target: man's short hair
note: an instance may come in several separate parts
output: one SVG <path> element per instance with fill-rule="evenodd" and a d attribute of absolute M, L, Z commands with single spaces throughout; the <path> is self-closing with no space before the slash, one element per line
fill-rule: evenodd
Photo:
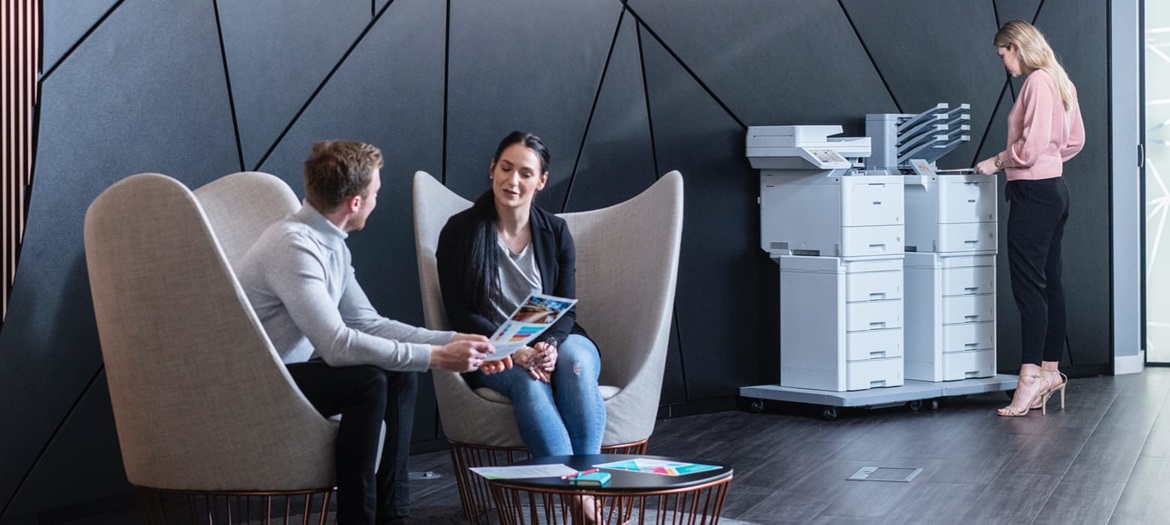
<path fill-rule="evenodd" d="M 345 140 L 328 140 L 315 143 L 310 155 L 304 164 L 304 178 L 307 201 L 320 212 L 327 213 L 334 211 L 347 199 L 353 196 L 366 196 L 375 169 L 380 169 L 383 165 L 383 158 L 380 149 L 368 144 Z"/>

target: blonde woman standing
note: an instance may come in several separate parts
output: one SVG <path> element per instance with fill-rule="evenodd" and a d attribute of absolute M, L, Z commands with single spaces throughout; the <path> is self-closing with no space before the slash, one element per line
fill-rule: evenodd
<path fill-rule="evenodd" d="M 1063 408 L 1067 377 L 1058 370 L 1066 333 L 1066 310 L 1061 274 L 1062 267 L 1061 250 L 1064 228 L 1068 217 L 1070 197 L 1063 178 L 1063 164 L 1080 152 L 1084 144 L 1084 129 L 1075 88 L 1041 32 L 1027 22 L 1014 19 L 1000 27 L 993 42 L 1005 68 L 1012 77 L 1024 75 L 1026 79 L 1008 118 L 1007 149 L 977 164 L 974 171 L 984 174 L 1006 171 L 1007 183 L 1005 193 L 1011 207 L 1007 227 L 1009 264 L 1013 294 L 1021 315 L 1022 361 L 1017 387 L 1010 405 L 997 411 L 999 416 L 1024 416 L 1032 409 L 1046 410 L 1046 403 L 1053 394 L 1059 391 Z"/>

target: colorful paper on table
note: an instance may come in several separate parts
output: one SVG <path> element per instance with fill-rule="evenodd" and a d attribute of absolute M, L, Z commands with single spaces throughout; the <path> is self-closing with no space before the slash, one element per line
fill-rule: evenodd
<path fill-rule="evenodd" d="M 594 465 L 594 467 L 671 476 L 679 476 L 722 468 L 720 466 L 640 458 L 634 459 Z"/>
<path fill-rule="evenodd" d="M 578 471 L 563 464 L 550 464 L 548 465 L 531 465 L 488 467 L 471 467 L 470 470 L 487 479 L 516 479 L 558 477 L 574 474 Z"/>
<path fill-rule="evenodd" d="M 509 355 L 526 346 L 532 346 L 535 339 L 576 304 L 577 300 L 541 294 L 531 294 L 519 305 L 506 322 L 503 323 L 489 339 L 495 350 L 485 360 L 497 360 Z"/>

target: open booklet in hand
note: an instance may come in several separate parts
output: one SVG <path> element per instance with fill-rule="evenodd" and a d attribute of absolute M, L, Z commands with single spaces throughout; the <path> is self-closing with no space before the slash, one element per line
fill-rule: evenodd
<path fill-rule="evenodd" d="M 540 294 L 530 294 L 489 339 L 496 352 L 488 355 L 487 360 L 497 360 L 510 355 L 525 346 L 531 346 L 542 333 L 576 304 L 577 300 Z"/>

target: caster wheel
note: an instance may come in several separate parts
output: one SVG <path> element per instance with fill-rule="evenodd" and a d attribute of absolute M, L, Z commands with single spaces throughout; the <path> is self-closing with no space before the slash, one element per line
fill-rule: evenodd
<path fill-rule="evenodd" d="M 931 410 L 938 410 L 938 409 L 940 405 L 939 400 L 935 399 L 936 400 L 931 400 Z"/>
<path fill-rule="evenodd" d="M 909 401 L 909 406 L 910 410 L 914 412 L 918 412 L 921 408 L 921 401 L 919 400 L 915 400 L 910 402 Z"/>
<path fill-rule="evenodd" d="M 838 418 L 838 409 L 834 407 L 830 407 L 825 409 L 822 414 L 823 419 L 827 421 L 832 421 Z"/>
<path fill-rule="evenodd" d="M 753 413 L 761 413 L 764 409 L 764 402 L 761 398 L 752 402 L 749 407 L 749 411 Z"/>

